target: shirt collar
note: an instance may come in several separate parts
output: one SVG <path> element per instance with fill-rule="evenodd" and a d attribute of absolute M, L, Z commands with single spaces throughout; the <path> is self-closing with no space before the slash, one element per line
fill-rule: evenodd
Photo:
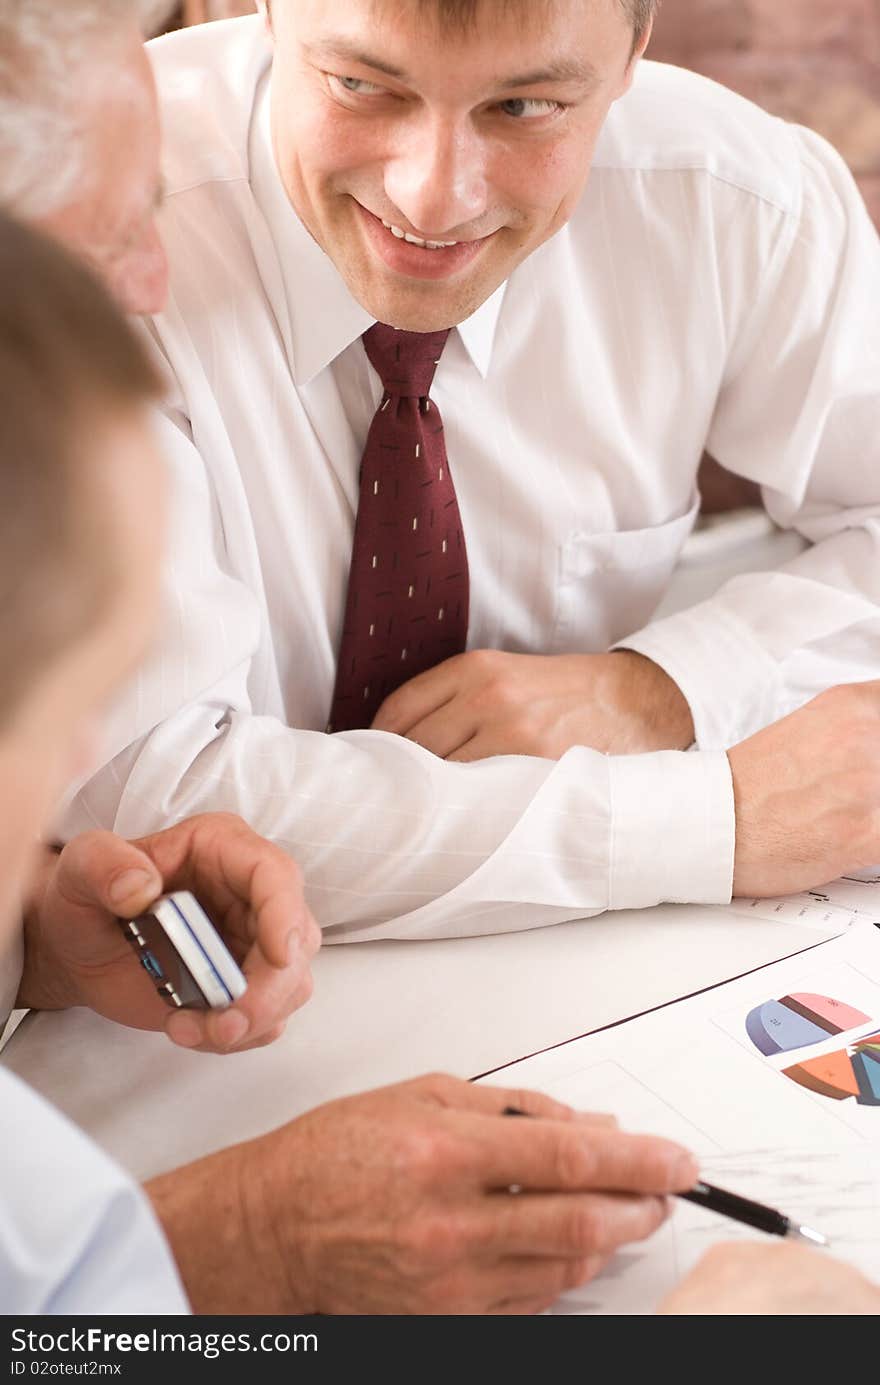
<path fill-rule="evenodd" d="M 293 210 L 277 171 L 272 144 L 270 82 L 268 73 L 258 90 L 251 139 L 250 162 L 251 189 L 267 223 L 278 256 L 287 304 L 288 330 L 285 335 L 291 358 L 293 377 L 298 386 L 309 382 L 376 321 L 353 298 L 331 259 L 319 247 Z M 502 284 L 457 330 L 474 365 L 484 379 L 488 372 L 497 324 L 506 286 Z"/>

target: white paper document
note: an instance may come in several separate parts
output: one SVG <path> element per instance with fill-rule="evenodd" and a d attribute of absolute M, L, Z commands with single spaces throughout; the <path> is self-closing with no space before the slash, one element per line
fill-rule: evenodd
<path fill-rule="evenodd" d="M 770 1205 L 829 1236 L 833 1254 L 856 1265 L 880 1283 L 880 931 L 864 918 L 834 940 L 712 990 L 511 1065 L 486 1079 L 494 1084 L 540 1089 L 581 1109 L 612 1112 L 626 1129 L 665 1135 L 698 1154 L 706 1180 Z M 596 1281 L 561 1300 L 553 1311 L 563 1313 L 648 1314 L 713 1241 L 762 1237 L 760 1233 L 681 1200 L 668 1224 L 649 1242 L 624 1249 Z"/>
<path fill-rule="evenodd" d="M 818 888 L 791 895 L 771 898 L 736 898 L 729 905 L 716 906 L 720 911 L 760 918 L 770 921 L 787 921 L 826 932 L 846 929 L 865 918 L 880 925 L 880 867 L 865 872 L 840 878 Z"/>

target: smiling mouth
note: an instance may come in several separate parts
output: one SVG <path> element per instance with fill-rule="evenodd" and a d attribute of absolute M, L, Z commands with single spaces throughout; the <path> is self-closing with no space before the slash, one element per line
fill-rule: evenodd
<path fill-rule="evenodd" d="M 433 251 L 452 248 L 462 242 L 456 241 L 435 241 L 422 239 L 384 220 L 379 218 L 386 229 L 390 231 L 395 238 L 404 240 L 408 243 Z"/>

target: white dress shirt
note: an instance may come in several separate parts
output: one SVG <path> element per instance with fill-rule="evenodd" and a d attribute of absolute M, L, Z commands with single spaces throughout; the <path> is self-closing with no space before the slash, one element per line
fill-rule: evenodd
<path fill-rule="evenodd" d="M 10 1072 L 0 1068 L 0 1311 L 5 1315 L 42 1314 L 186 1314 L 190 1312 L 173 1258 L 145 1195 L 132 1180 L 74 1125 Z"/>
<path fill-rule="evenodd" d="M 823 140 L 692 74 L 647 62 L 606 123 L 586 190 L 568 225 L 515 270 L 508 282 L 450 336 L 431 391 L 442 416 L 467 542 L 472 587 L 468 646 L 552 654 L 603 651 L 621 640 L 665 667 L 688 698 L 699 752 L 611 758 L 578 746 L 556 763 L 511 755 L 468 766 L 445 762 L 398 737 L 370 731 L 325 736 L 346 592 L 362 448 L 381 389 L 359 339 L 372 322 L 289 206 L 274 165 L 269 132 L 270 48 L 259 17 L 178 33 L 152 44 L 166 138 L 164 234 L 172 267 L 172 296 L 154 331 L 175 383 L 163 432 L 178 494 L 162 647 L 116 711 L 108 754 L 116 757 L 80 794 L 66 830 L 102 823 L 129 835 L 204 808 L 234 809 L 300 860 L 314 912 L 333 937 L 430 936 L 535 926 L 603 910 L 671 900 L 722 902 L 730 897 L 735 819 L 725 748 L 832 683 L 880 674 L 880 312 L 880 246 L 848 170 Z M 814 545 L 778 572 L 740 576 L 694 609 L 651 623 L 697 513 L 695 477 L 704 447 L 731 470 L 760 483 L 772 518 Z"/>
<path fill-rule="evenodd" d="M 5 941 L 0 949 L 0 1037 L 8 1021 L 21 983 L 24 953 L 22 932 L 18 928 Z"/>

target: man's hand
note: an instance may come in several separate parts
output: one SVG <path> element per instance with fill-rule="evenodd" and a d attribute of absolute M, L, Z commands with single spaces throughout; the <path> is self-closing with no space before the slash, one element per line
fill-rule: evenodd
<path fill-rule="evenodd" d="M 50 1009 L 81 1005 L 120 1023 L 143 1029 L 162 1030 L 177 1044 L 221 1053 L 264 1045 L 279 1036 L 289 1015 L 311 996 L 310 960 L 320 946 L 320 932 L 304 902 L 298 868 L 282 851 L 253 833 L 241 819 L 227 813 L 204 814 L 132 843 L 108 832 L 93 832 L 74 839 L 58 856 L 48 853 L 25 916 L 25 964 L 17 1006 Z M 248 979 L 248 990 L 235 1005 L 217 1012 L 170 1011 L 148 980 L 115 917 L 134 918 L 165 892 L 190 889 L 206 910 Z"/>
<path fill-rule="evenodd" d="M 836 687 L 823 693 L 792 714 L 767 727 L 727 752 L 733 779 L 736 816 L 736 838 L 733 893 L 740 896 L 774 896 L 819 886 L 850 870 L 868 867 L 880 860 L 880 681 Z"/>
<path fill-rule="evenodd" d="M 636 652 L 622 650 L 600 655 L 536 656 L 481 650 L 456 656 L 405 683 L 386 699 L 374 719 L 373 728 L 402 735 L 445 759 L 472 761 L 503 754 L 522 754 L 557 759 L 574 745 L 585 745 L 610 754 L 629 754 L 664 749 L 684 749 L 693 742 L 694 728 L 688 705 L 674 681 L 656 664 Z"/>
<path fill-rule="evenodd" d="M 787 1244 L 770 1246 L 759 1243 L 726 1243 L 710 1249 L 687 1278 L 662 1303 L 657 1311 L 664 1315 L 875 1315 L 880 1313 L 880 1286 L 874 1285 L 853 1268 L 816 1251 Z"/>
<path fill-rule="evenodd" d="M 449 1077 L 433 1076 L 330 1103 L 265 1136 L 155 1179 L 147 1187 L 178 1262 L 195 1313 L 532 1313 L 549 1306 L 559 1294 L 592 1278 L 621 1245 L 649 1236 L 668 1216 L 667 1194 L 690 1187 L 698 1175 L 695 1160 L 681 1148 L 659 1138 L 621 1134 L 610 1117 L 584 1117 L 539 1094 L 475 1086 Z M 534 1118 L 512 1120 L 500 1114 L 510 1104 Z"/>

